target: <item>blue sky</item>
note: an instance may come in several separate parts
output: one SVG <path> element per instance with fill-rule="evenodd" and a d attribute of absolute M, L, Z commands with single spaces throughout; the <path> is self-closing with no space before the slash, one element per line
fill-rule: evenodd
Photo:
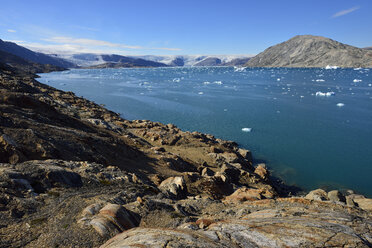
<path fill-rule="evenodd" d="M 113 53 L 133 55 L 152 54 L 156 55 L 177 54 L 257 54 L 272 45 L 279 43 L 299 34 L 309 34 L 325 36 L 341 42 L 360 47 L 372 46 L 372 0 L 343 0 L 283 1 L 213 0 L 186 1 L 168 0 L 128 1 L 92 0 L 88 1 L 52 0 L 0 0 L 0 39 L 15 41 L 19 44 L 41 51 L 52 51 L 68 53 L 84 52 Z"/>

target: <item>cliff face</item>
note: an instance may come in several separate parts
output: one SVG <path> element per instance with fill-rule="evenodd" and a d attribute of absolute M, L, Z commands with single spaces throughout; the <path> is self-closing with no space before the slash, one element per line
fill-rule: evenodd
<path fill-rule="evenodd" d="M 249 60 L 245 65 L 251 67 L 325 67 L 328 65 L 342 67 L 372 67 L 372 52 L 365 49 L 362 49 L 347 45 L 341 43 L 324 37 L 308 35 L 298 35 L 287 41 L 271 47 Z"/>
<path fill-rule="evenodd" d="M 313 191 L 305 197 L 289 197 L 297 192 L 297 188 L 287 186 L 271 176 L 264 164 L 253 164 L 252 155 L 248 150 L 240 149 L 235 142 L 221 140 L 207 134 L 184 132 L 173 125 L 141 120 L 130 121 L 90 101 L 39 83 L 14 71 L 3 69 L 0 76 L 0 247 L 112 247 L 135 246 L 162 247 L 251 247 L 285 246 L 292 247 L 334 246 L 367 247 L 372 244 L 372 200 L 349 192 L 346 196 L 336 192 Z"/>

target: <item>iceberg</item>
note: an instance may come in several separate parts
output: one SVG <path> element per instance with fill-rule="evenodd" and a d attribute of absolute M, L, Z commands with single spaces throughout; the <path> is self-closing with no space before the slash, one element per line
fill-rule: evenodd
<path fill-rule="evenodd" d="M 334 96 L 335 94 L 335 92 L 323 92 L 319 91 L 315 93 L 316 96 L 327 97 Z"/>
<path fill-rule="evenodd" d="M 322 79 L 317 79 L 316 82 L 324 82 L 326 80 Z"/>
<path fill-rule="evenodd" d="M 342 107 L 346 104 L 342 103 L 337 103 L 336 106 L 338 107 Z"/>
<path fill-rule="evenodd" d="M 354 79 L 353 82 L 355 83 L 362 82 L 362 80 L 360 79 Z"/>
<path fill-rule="evenodd" d="M 242 131 L 245 132 L 251 132 L 252 130 L 252 128 L 242 128 Z"/>
<path fill-rule="evenodd" d="M 324 68 L 327 69 L 336 69 L 339 67 L 335 66 L 332 66 L 328 65 Z"/>
<path fill-rule="evenodd" d="M 240 67 L 234 66 L 234 71 L 237 72 L 241 72 L 245 71 L 246 67 Z"/>

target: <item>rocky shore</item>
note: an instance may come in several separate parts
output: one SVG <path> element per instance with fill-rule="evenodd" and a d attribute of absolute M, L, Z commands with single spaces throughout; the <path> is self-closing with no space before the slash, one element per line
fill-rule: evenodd
<path fill-rule="evenodd" d="M 25 76 L 6 68 L 0 72 L 0 247 L 240 247 L 372 247 L 372 200 L 351 191 L 344 193 L 337 191 L 326 192 L 320 189 L 305 193 L 272 177 L 264 164 L 254 164 L 251 152 L 240 148 L 235 142 L 222 140 L 210 135 L 197 132 L 185 132 L 173 125 L 142 120 L 130 121 L 90 101 L 39 83 L 33 79 L 33 75 Z"/>

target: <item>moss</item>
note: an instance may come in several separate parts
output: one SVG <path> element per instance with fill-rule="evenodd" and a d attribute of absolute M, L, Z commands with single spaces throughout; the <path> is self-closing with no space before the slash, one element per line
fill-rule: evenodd
<path fill-rule="evenodd" d="M 100 180 L 99 179 L 100 184 L 105 185 L 110 185 L 113 183 L 111 181 L 104 179 Z"/>

